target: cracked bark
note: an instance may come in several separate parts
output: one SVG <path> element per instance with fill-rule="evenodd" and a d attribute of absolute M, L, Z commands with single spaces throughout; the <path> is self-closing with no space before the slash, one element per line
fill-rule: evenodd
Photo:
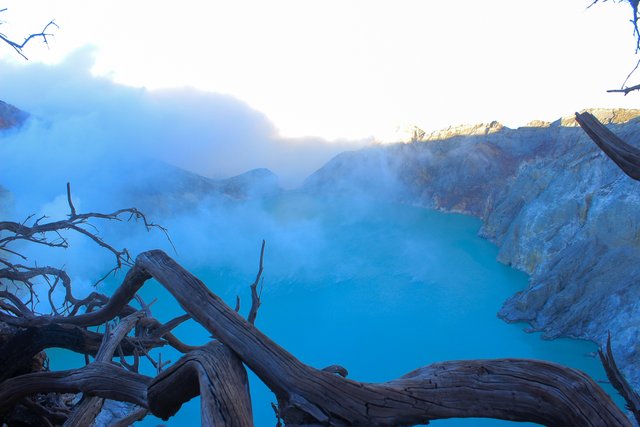
<path fill-rule="evenodd" d="M 575 113 L 576 120 L 585 132 L 592 140 L 607 156 L 612 159 L 623 172 L 635 180 L 640 180 L 640 149 L 630 145 L 624 141 L 611 131 L 594 116 L 591 113 L 586 112 L 582 113 Z"/>
<path fill-rule="evenodd" d="M 155 377 L 148 390 L 149 407 L 153 414 L 166 420 L 177 412 L 181 405 L 197 395 L 201 395 L 201 411 L 202 425 L 216 425 L 234 427 L 253 426 L 251 405 L 247 375 L 241 361 L 225 346 L 215 341 L 185 355 L 167 370 Z"/>

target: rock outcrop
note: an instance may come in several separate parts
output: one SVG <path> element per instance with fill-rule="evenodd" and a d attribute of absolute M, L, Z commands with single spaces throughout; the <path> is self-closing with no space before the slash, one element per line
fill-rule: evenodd
<path fill-rule="evenodd" d="M 0 101 L 0 131 L 8 129 L 17 127 L 23 123 L 28 117 L 28 114 L 10 104 Z"/>
<path fill-rule="evenodd" d="M 564 118 L 552 123 L 542 123 L 517 129 L 508 129 L 497 124 L 451 128 L 431 136 L 424 142 L 378 146 L 339 155 L 309 178 L 304 185 L 309 192 L 347 192 L 387 198 L 437 209 L 472 214 L 484 220 L 480 234 L 499 245 L 499 260 L 530 274 L 529 286 L 505 302 L 498 315 L 508 321 L 525 321 L 549 338 L 564 337 L 587 339 L 603 344 L 609 331 L 612 335 L 614 354 L 627 376 L 636 387 L 640 386 L 640 225 L 640 183 L 624 175 L 588 138 L 572 118 Z M 631 145 L 640 141 L 640 110 L 589 110 Z"/>

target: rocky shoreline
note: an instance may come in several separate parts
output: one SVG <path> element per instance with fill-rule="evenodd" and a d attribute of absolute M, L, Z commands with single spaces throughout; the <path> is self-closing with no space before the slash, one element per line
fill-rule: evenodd
<path fill-rule="evenodd" d="M 499 260 L 531 275 L 528 287 L 507 300 L 498 315 L 509 322 L 529 322 L 532 331 L 541 331 L 546 338 L 568 337 L 590 340 L 602 345 L 611 332 L 613 351 L 626 376 L 637 389 L 640 385 L 640 287 L 637 280 L 640 271 L 640 184 L 623 174 L 589 139 L 570 117 L 551 123 L 534 123 L 529 127 L 509 129 L 497 123 L 453 128 L 430 135 L 418 142 L 373 147 L 339 155 L 310 177 L 304 187 L 306 191 L 317 193 L 337 192 L 362 193 L 444 211 L 471 214 L 484 220 L 480 234 L 499 246 Z M 621 137 L 632 144 L 640 139 L 640 110 L 589 110 Z"/>

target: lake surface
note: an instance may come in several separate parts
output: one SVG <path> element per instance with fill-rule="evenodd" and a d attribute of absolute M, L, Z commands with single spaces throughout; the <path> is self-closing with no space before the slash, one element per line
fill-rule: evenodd
<path fill-rule="evenodd" d="M 422 366 L 443 360 L 513 357 L 551 360 L 583 370 L 597 380 L 606 378 L 598 360 L 588 355 L 597 349 L 591 343 L 568 340 L 543 341 L 538 334 L 526 334 L 521 329 L 527 325 L 509 325 L 497 318 L 496 313 L 505 299 L 526 286 L 527 276 L 496 261 L 497 247 L 476 236 L 481 225 L 479 219 L 455 214 L 447 214 L 401 205 L 336 199 L 318 200 L 299 194 L 288 194 L 260 205 L 209 213 L 206 234 L 215 244 L 208 255 L 178 248 L 180 261 L 228 303 L 234 306 L 236 294 L 241 296 L 245 314 L 250 303 L 249 285 L 256 276 L 261 239 L 267 240 L 262 301 L 256 324 L 261 330 L 304 362 L 319 368 L 334 364 L 346 366 L 352 379 L 371 382 L 391 380 Z M 250 373 L 256 426 L 274 426 L 275 418 L 269 402 L 276 400 L 266 387 Z M 153 315 L 164 321 L 183 313 L 169 294 L 158 286 L 146 285 L 141 293 L 146 301 L 157 300 L 153 307 Z M 165 424 L 171 426 L 199 425 L 199 399 L 193 399 Z M 177 328 L 174 333 L 190 344 L 205 343 L 210 335 L 192 321 Z M 527 425 L 491 420 L 467 420 L 432 421 L 435 427 Z M 176 360 L 180 355 L 170 349 L 162 349 L 162 360 Z M 164 422 L 148 416 L 139 426 L 154 426 Z M 189 251 L 199 260 L 190 265 Z"/>

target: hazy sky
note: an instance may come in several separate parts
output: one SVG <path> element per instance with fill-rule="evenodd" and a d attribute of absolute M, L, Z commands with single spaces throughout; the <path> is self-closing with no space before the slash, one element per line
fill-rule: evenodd
<path fill-rule="evenodd" d="M 498 120 L 513 128 L 534 119 L 554 119 L 585 107 L 638 106 L 638 97 L 607 94 L 605 90 L 619 86 L 635 63 L 629 5 L 610 2 L 587 9 L 592 0 L 456 0 L 348 1 L 344 0 L 198 1 L 165 2 L 161 1 L 4 0 L 1 31 L 14 39 L 38 29 L 52 17 L 60 25 L 48 51 L 35 44 L 25 51 L 31 62 L 57 63 L 81 46 L 95 45 L 93 74 L 106 76 L 120 83 L 152 89 L 187 86 L 233 96 L 266 115 L 283 137 L 318 136 L 329 139 L 387 138 L 398 125 L 417 124 L 429 131 L 456 124 Z M 8 49 L 0 49 L 3 60 L 19 63 L 24 61 Z"/>

